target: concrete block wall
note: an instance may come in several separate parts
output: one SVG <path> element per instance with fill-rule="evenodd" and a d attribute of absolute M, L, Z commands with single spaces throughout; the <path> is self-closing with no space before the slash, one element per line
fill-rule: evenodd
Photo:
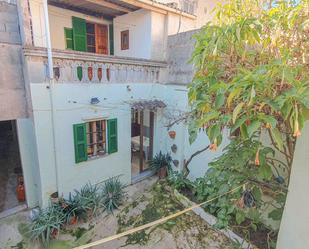
<path fill-rule="evenodd" d="M 17 7 L 15 1 L 0 1 L 0 120 L 9 120 L 27 117 L 27 111 L 25 87 L 23 75 L 22 56 L 22 52 L 21 39 L 19 29 L 18 16 Z"/>
<path fill-rule="evenodd" d="M 194 67 L 189 61 L 191 56 L 194 49 L 195 40 L 191 37 L 200 30 L 194 30 L 190 31 L 181 33 L 174 35 L 168 37 L 167 46 L 167 58 L 168 70 L 167 83 L 172 84 L 178 84 L 185 85 L 189 84 L 192 80 L 194 73 Z"/>

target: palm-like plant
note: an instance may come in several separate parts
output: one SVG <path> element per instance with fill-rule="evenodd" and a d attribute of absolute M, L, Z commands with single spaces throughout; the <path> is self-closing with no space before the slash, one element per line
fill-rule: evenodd
<path fill-rule="evenodd" d="M 169 168 L 172 160 L 172 159 L 169 153 L 163 154 L 161 151 L 157 154 L 156 154 L 150 162 L 150 168 L 155 171 L 157 171 L 162 168 L 166 167 Z"/>

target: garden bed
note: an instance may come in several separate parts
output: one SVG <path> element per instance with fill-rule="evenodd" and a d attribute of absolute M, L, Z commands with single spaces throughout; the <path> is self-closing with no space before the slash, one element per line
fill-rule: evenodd
<path fill-rule="evenodd" d="M 275 242 L 277 238 L 277 234 L 268 228 L 262 223 L 258 224 L 256 231 L 250 225 L 250 221 L 251 220 L 247 219 L 240 224 L 237 224 L 235 218 L 232 218 L 228 229 L 221 231 L 226 234 L 229 238 L 242 244 L 243 248 L 248 248 L 248 246 L 254 247 L 258 247 L 260 249 L 266 249 L 273 248 L 266 242 L 270 239 Z M 187 206 L 191 206 L 199 202 L 196 196 L 190 188 L 186 187 L 179 190 L 174 190 L 179 199 L 183 204 Z M 206 208 L 200 208 L 196 213 L 200 215 L 204 212 L 201 216 L 207 217 L 203 219 L 211 225 L 215 225 L 216 221 L 216 217 L 210 214 Z"/>

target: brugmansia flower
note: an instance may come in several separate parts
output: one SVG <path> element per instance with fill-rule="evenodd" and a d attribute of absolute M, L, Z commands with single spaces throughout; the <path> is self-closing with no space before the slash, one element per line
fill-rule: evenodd
<path fill-rule="evenodd" d="M 299 137 L 301 134 L 300 130 L 299 129 L 299 125 L 298 120 L 295 120 L 294 127 L 294 132 L 293 136 L 295 137 Z"/>
<path fill-rule="evenodd" d="M 256 153 L 255 160 L 255 165 L 258 166 L 260 165 L 259 156 L 259 148 Z"/>
<path fill-rule="evenodd" d="M 214 143 L 210 144 L 209 149 L 214 152 L 215 151 L 217 150 L 217 139 L 214 139 Z"/>

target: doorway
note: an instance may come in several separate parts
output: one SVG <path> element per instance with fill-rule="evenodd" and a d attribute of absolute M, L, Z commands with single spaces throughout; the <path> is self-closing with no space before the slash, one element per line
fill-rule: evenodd
<path fill-rule="evenodd" d="M 138 110 L 132 109 L 131 112 L 131 162 L 132 178 L 136 177 L 148 171 L 149 171 L 149 162 L 153 157 L 154 120 L 154 112 L 149 110 Z"/>
<path fill-rule="evenodd" d="M 25 193 L 22 168 L 21 163 L 19 148 L 16 125 L 16 120 L 10 120 L 8 121 L 0 121 L 0 212 L 2 212 L 13 208 L 25 203 Z"/>

